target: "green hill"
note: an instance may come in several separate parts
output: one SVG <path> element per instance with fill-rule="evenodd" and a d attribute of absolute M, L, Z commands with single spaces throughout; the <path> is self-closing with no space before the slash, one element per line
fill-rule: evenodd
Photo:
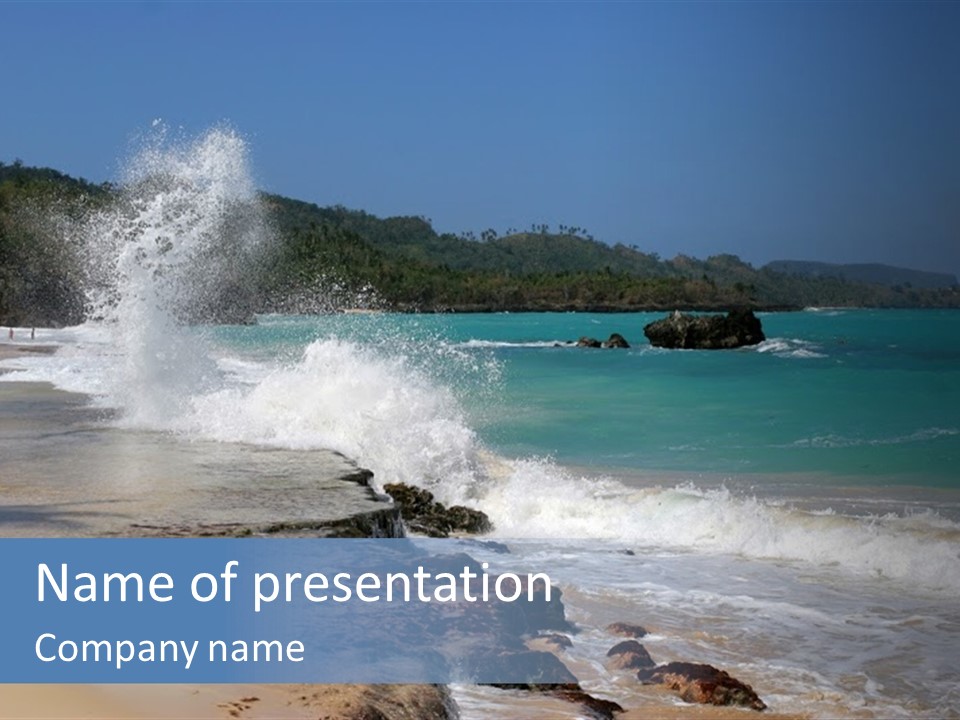
<path fill-rule="evenodd" d="M 918 283 L 866 283 L 827 274 L 813 275 L 774 265 L 758 269 L 732 255 L 720 255 L 701 260 L 680 255 L 668 261 L 634 247 L 605 245 L 578 228 L 559 227 L 556 233 L 544 225 L 500 237 L 490 229 L 477 236 L 438 234 L 426 218 L 417 216 L 382 218 L 340 206 L 327 207 L 266 193 L 262 197 L 275 238 L 268 251 L 229 284 L 230 303 L 244 312 L 319 312 L 347 306 L 373 306 L 408 311 L 592 310 L 623 311 L 654 309 L 800 308 L 806 306 L 959 307 L 960 291 L 957 287 L 925 287 Z M 84 316 L 79 249 L 64 234 L 55 218 L 76 216 L 118 200 L 116 190 L 110 184 L 96 185 L 50 169 L 0 164 L 0 324 L 50 325 L 79 322 Z M 205 311 L 203 318 L 215 318 L 218 314 Z M 220 313 L 219 320 L 236 319 Z"/>

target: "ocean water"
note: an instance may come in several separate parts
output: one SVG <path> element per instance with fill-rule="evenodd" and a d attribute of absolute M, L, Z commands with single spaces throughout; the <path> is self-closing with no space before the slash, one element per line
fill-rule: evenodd
<path fill-rule="evenodd" d="M 655 659 L 711 662 L 752 683 L 774 710 L 824 717 L 952 717 L 960 705 L 960 672 L 954 662 L 960 645 L 960 413 L 960 312 L 838 311 L 763 314 L 768 341 L 757 347 L 725 352 L 665 351 L 648 346 L 641 327 L 656 315 L 523 314 L 463 315 L 348 314 L 314 317 L 265 316 L 254 326 L 196 328 L 185 331 L 186 343 L 207 353 L 202 383 L 162 404 L 143 384 L 163 390 L 170 369 L 137 369 L 135 389 L 125 374 L 129 359 L 111 327 L 97 323 L 40 335 L 63 345 L 57 355 L 9 359 L 4 380 L 46 380 L 122 410 L 110 423 L 178 436 L 289 447 L 336 449 L 375 471 L 377 482 L 405 481 L 428 487 L 442 499 L 486 510 L 513 551 L 512 561 L 533 570 L 547 569 L 564 590 L 569 613 L 582 628 L 569 655 L 588 688 L 624 702 L 665 702 L 663 697 L 602 671 L 602 657 L 614 641 L 601 630 L 609 621 L 640 622 L 654 633 L 643 642 Z M 565 345 L 582 334 L 604 336 L 619 331 L 634 345 L 630 350 L 588 350 Z M 459 689 L 468 716 L 482 717 L 494 700 L 469 688 Z"/>
<path fill-rule="evenodd" d="M 182 327 L 175 318 L 230 270 L 221 263 L 269 243 L 239 136 L 221 128 L 181 148 L 151 147 L 133 163 L 122 206 L 87 219 L 74 230 L 91 257 L 87 299 L 98 319 L 76 328 L 38 331 L 36 342 L 59 343 L 58 353 L 0 360 L 0 381 L 40 381 L 86 395 L 104 409 L 104 427 L 161 433 L 166 441 L 204 441 L 339 451 L 374 472 L 377 483 L 403 481 L 431 489 L 442 501 L 472 505 L 487 512 L 510 549 L 511 570 L 547 571 L 562 588 L 568 613 L 580 629 L 565 659 L 589 690 L 630 706 L 677 704 L 674 698 L 603 670 L 604 652 L 617 641 L 602 630 L 611 621 L 639 622 L 652 632 L 643 642 L 656 661 L 711 662 L 752 685 L 773 710 L 825 718 L 960 718 L 960 312 L 823 310 L 762 315 L 767 342 L 738 351 L 665 351 L 648 346 L 641 330 L 656 314 L 337 315 L 260 317 L 251 327 Z M 463 686 L 456 693 L 466 718 L 544 716 L 542 706 L 525 709 L 498 691 Z M 584 334 L 603 339 L 615 331 L 632 343 L 630 350 L 588 350 L 567 345 Z M 239 237 L 229 219 L 238 208 L 249 221 Z M 577 709 L 550 707 L 548 717 L 577 717 Z M 221 252 L 230 237 L 236 252 Z"/>

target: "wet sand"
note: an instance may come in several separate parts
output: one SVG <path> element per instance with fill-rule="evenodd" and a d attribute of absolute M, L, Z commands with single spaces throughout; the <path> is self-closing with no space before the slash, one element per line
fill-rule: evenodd
<path fill-rule="evenodd" d="M 3 339 L 0 343 L 0 360 L 20 357 L 27 353 L 34 354 L 53 354 L 57 349 L 56 344 L 47 344 L 31 342 L 25 343 L 11 342 Z M 4 372 L 1 368 L 0 372 Z"/>
<path fill-rule="evenodd" d="M 315 720 L 319 717 L 332 718 L 346 717 L 351 707 L 360 707 L 364 686 L 326 685 L 185 685 L 94 685 L 0 686 L 0 720 L 209 720 L 244 718 L 248 720 Z M 398 703 L 405 703 L 404 686 L 392 686 Z M 395 720 L 416 720 L 416 715 L 411 714 Z M 413 698 L 406 704 L 413 709 Z"/>
<path fill-rule="evenodd" d="M 251 685 L 112 685 L 0 686 L 0 720 L 224 720 L 230 718 L 292 720 L 355 718 L 350 712 L 360 705 L 363 686 L 301 685 Z M 631 708 L 616 716 L 620 720 L 745 720 L 755 716 L 764 720 L 805 720 L 805 716 L 765 712 L 761 714 L 742 709 L 705 706 L 673 705 L 667 696 L 662 702 Z M 502 702 L 488 717 L 515 720 L 541 720 L 545 718 L 580 718 L 585 716 L 578 707 L 557 699 L 504 691 Z M 391 720 L 417 720 L 412 701 L 402 697 L 412 686 L 391 686 L 391 691 L 398 695 L 393 701 L 406 707 L 402 715 L 391 716 Z"/>

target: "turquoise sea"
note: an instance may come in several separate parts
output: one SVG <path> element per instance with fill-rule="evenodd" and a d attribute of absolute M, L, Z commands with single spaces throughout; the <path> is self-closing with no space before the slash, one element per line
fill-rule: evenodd
<path fill-rule="evenodd" d="M 236 347 L 299 348 L 323 332 L 389 347 L 393 342 L 442 366 L 444 357 L 432 344 L 460 349 L 476 362 L 447 357 L 449 380 L 485 444 L 509 456 L 549 456 L 564 464 L 601 468 L 733 475 L 791 474 L 800 482 L 848 483 L 874 486 L 891 484 L 960 489 L 960 313 L 952 311 L 829 310 L 761 314 L 768 340 L 760 346 L 731 352 L 668 351 L 650 347 L 641 329 L 662 313 L 603 314 L 351 315 L 324 319 L 269 318 L 255 328 L 218 330 L 218 340 Z M 632 349 L 616 352 L 592 351 L 557 346 L 584 335 L 603 338 L 618 331 L 633 343 Z M 497 364 L 496 373 L 489 372 L 489 360 Z"/>

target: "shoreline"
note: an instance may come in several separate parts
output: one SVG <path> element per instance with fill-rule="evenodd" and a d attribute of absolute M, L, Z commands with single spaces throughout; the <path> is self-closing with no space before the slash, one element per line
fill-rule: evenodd
<path fill-rule="evenodd" d="M 178 484 L 172 489 L 155 477 L 134 474 L 128 465 L 116 470 L 108 496 L 90 496 L 102 483 L 102 466 L 96 483 L 68 482 L 51 470 L 62 458 L 37 453 L 35 444 L 19 457 L 0 459 L 0 475 L 9 478 L 2 465 L 32 462 L 30 475 L 5 484 L 3 503 L 18 505 L 20 528 L 0 506 L 1 536 L 175 536 L 272 534 L 315 537 L 345 530 L 349 536 L 377 536 L 377 526 L 390 537 L 401 520 L 397 508 L 375 495 L 369 485 L 370 474 L 340 455 L 336 480 L 341 488 L 354 488 L 381 511 L 394 508 L 387 522 L 351 522 L 351 517 L 320 519 L 303 518 L 282 520 L 236 516 L 279 490 L 275 485 L 262 486 L 259 466 L 251 477 L 260 495 L 245 494 L 242 503 L 211 511 L 211 504 L 202 501 L 203 511 L 171 523 L 163 518 L 189 512 L 201 498 L 220 497 L 236 487 L 217 482 L 218 472 L 263 453 L 271 456 L 266 462 L 297 453 L 244 446 L 229 447 L 209 477 L 175 474 Z M 410 693 L 425 686 L 381 686 L 191 685 L 50 685 L 4 686 L 0 691 L 0 719 L 127 718 L 316 718 L 318 710 L 332 718 L 359 718 L 353 710 L 361 699 L 369 703 L 393 703 L 399 687 Z M 70 449 L 71 472 L 82 474 L 85 464 L 77 462 L 77 450 L 97 446 L 102 453 L 104 438 L 123 438 L 126 463 L 131 452 L 152 467 L 190 467 L 193 456 L 208 460 L 230 444 L 192 442 L 187 459 L 177 455 L 177 441 L 157 434 L 103 428 L 101 412 L 91 408 L 85 395 L 57 390 L 50 383 L 0 382 L 0 422 L 12 403 L 43 410 L 42 425 L 59 436 L 68 432 L 77 444 Z M 626 709 L 621 718 L 743 718 L 743 709 L 682 705 L 667 691 L 651 690 L 651 698 L 662 698 Z M 495 700 L 513 708 L 530 708 L 532 717 L 577 717 L 583 714 L 578 705 L 535 693 L 516 695 L 515 691 L 498 691 Z M 0 423 L 0 443 L 14 438 L 22 443 L 39 429 L 35 425 L 17 430 L 14 410 L 15 423 Z M 402 704 L 384 716 L 392 720 L 446 718 L 450 715 L 424 715 Z M 299 485 L 283 488 L 295 497 L 293 507 L 302 508 L 313 504 L 309 487 Z M 307 451 L 312 472 L 323 451 Z M 35 511 L 37 519 L 24 523 L 22 516 L 25 506 Z M 21 350 L 6 346 L 5 357 L 18 357 Z M 804 716 L 767 713 L 768 718 L 798 718 Z M 334 489 L 325 486 L 317 493 L 327 499 Z M 158 499 L 156 488 L 166 488 Z"/>

